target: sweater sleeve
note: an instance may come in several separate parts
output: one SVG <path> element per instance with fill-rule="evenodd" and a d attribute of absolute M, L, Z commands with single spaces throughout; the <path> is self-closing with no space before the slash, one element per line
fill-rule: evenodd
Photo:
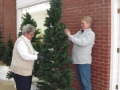
<path fill-rule="evenodd" d="M 23 59 L 26 60 L 33 60 L 31 61 L 37 60 L 37 55 L 33 55 L 28 53 L 27 47 L 23 41 L 19 41 L 17 45 L 17 48 L 18 52 Z M 37 54 L 39 52 L 34 52 Z"/>
<path fill-rule="evenodd" d="M 69 39 L 67 40 L 72 41 L 72 38 L 70 37 L 67 38 Z M 76 35 L 74 34 L 71 36 L 74 37 Z"/>
<path fill-rule="evenodd" d="M 79 46 L 87 46 L 88 44 L 92 44 L 92 41 L 94 44 L 95 35 L 92 31 L 91 33 L 86 33 L 88 34 L 84 35 L 84 37 L 80 39 L 75 37 L 72 35 L 68 38 L 75 44 Z"/>

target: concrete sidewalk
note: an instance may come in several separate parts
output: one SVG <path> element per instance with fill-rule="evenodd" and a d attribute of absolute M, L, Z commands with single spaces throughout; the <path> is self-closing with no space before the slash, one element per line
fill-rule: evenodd
<path fill-rule="evenodd" d="M 0 90 L 15 90 L 14 85 L 14 81 L 4 80 L 3 77 L 2 73 L 3 74 L 4 74 L 6 69 L 7 68 L 3 68 L 3 70 L 0 70 L 0 73 L 1 77 L 0 77 L 1 79 L 2 77 L 2 81 L 0 78 L 0 86 Z M 3 66 L 5 66 L 0 60 L 0 64 L 1 68 Z M 5 75 L 4 77 L 6 77 Z M 4 71 L 4 72 L 3 73 L 3 71 Z"/>
<path fill-rule="evenodd" d="M 0 80 L 0 90 L 15 90 L 14 85 L 14 81 L 8 81 Z"/>

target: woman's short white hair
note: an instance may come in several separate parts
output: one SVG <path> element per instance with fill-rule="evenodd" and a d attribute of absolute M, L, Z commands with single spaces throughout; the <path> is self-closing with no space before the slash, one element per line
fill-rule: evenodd
<path fill-rule="evenodd" d="M 35 32 L 35 27 L 34 26 L 30 24 L 27 24 L 23 26 L 22 31 L 23 36 L 25 33 Z"/>

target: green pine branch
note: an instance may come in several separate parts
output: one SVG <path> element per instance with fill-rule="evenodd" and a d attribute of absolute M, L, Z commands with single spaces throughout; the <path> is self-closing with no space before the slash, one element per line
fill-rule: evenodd
<path fill-rule="evenodd" d="M 12 58 L 12 53 L 14 45 L 13 41 L 11 37 L 11 34 L 10 34 L 8 39 L 6 43 L 6 47 L 4 56 L 3 61 L 2 61 L 5 65 L 10 66 Z"/>
<path fill-rule="evenodd" d="M 38 73 L 37 71 L 37 76 L 39 79 L 40 80 L 37 85 L 38 89 L 39 90 L 74 90 L 72 86 L 72 82 L 73 78 L 72 78 L 73 76 L 72 71 L 70 67 L 71 63 L 72 63 L 70 58 L 69 57 L 69 45 L 67 41 L 68 37 L 67 36 L 64 32 L 64 30 L 66 27 L 66 25 L 64 23 L 60 22 L 61 17 L 62 13 L 62 0 L 51 0 L 50 3 L 50 9 L 46 11 L 49 17 L 46 18 L 44 26 L 48 27 L 47 28 L 45 31 L 44 40 L 43 38 L 42 52 L 45 54 L 46 58 L 45 60 L 40 62 L 38 67 L 39 69 Z"/>
<path fill-rule="evenodd" d="M 1 29 L 0 30 L 0 61 L 2 61 L 5 53 L 6 48 L 5 43 L 3 40 L 3 37 Z"/>

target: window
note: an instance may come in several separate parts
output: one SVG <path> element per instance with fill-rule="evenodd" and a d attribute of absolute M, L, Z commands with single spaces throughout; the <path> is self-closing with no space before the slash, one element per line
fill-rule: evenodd
<path fill-rule="evenodd" d="M 42 3 L 35 5 L 20 9 L 19 12 L 19 27 L 20 29 L 20 25 L 22 22 L 21 16 L 22 18 L 24 13 L 25 14 L 27 12 L 29 12 L 32 17 L 36 22 L 37 24 L 37 28 L 39 28 L 43 34 L 45 32 L 43 31 L 47 28 L 44 26 L 45 17 L 48 17 L 47 13 L 47 9 L 51 8 L 50 7 L 49 2 L 46 2 Z M 18 30 L 18 32 L 19 32 L 19 31 Z"/>

